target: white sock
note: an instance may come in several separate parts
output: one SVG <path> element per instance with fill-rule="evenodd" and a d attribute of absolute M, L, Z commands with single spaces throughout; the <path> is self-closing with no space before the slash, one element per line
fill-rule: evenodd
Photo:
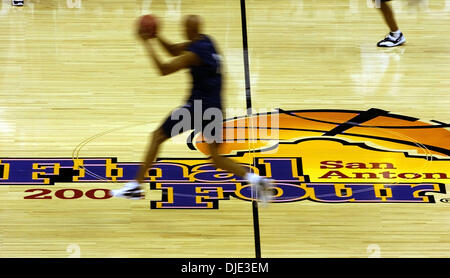
<path fill-rule="evenodd" d="M 401 30 L 400 29 L 396 31 L 393 31 L 390 33 L 394 34 L 395 37 L 399 37 L 401 33 Z"/>
<path fill-rule="evenodd" d="M 246 180 L 253 184 L 258 182 L 261 178 L 259 175 L 252 173 L 247 173 L 244 177 Z"/>

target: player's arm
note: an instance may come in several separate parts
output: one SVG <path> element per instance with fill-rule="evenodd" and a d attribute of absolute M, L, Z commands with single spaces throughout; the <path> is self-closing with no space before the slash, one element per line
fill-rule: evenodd
<path fill-rule="evenodd" d="M 194 65 L 199 65 L 201 61 L 199 57 L 195 54 L 193 52 L 185 51 L 175 58 L 168 62 L 163 63 L 156 54 L 153 48 L 152 43 L 149 39 L 144 42 L 150 56 L 162 75 L 164 76 L 175 72 L 182 69 L 187 68 Z"/>
<path fill-rule="evenodd" d="M 157 38 L 160 43 L 167 52 L 173 56 L 178 56 L 182 54 L 187 48 L 190 43 L 191 42 L 183 42 L 174 44 L 169 42 L 158 34 L 157 33 Z"/>

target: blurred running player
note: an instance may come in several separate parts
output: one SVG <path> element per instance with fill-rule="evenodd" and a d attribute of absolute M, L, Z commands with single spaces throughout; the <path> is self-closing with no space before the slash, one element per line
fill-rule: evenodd
<path fill-rule="evenodd" d="M 171 137 L 191 129 L 201 132 L 208 144 L 211 157 L 216 167 L 245 178 L 250 183 L 257 194 L 257 198 L 263 202 L 268 202 L 272 195 L 272 191 L 269 188 L 271 184 L 270 180 L 250 172 L 229 158 L 220 155 L 218 149 L 219 145 L 222 141 L 222 127 L 223 120 L 221 95 L 222 87 L 222 77 L 220 56 L 210 37 L 201 33 L 201 20 L 199 16 L 191 15 L 186 17 L 184 23 L 187 42 L 172 44 L 168 42 L 157 33 L 156 38 L 167 51 L 175 58 L 169 62 L 165 63 L 160 60 L 153 47 L 154 40 L 147 34 L 141 32 L 139 35 L 150 56 L 161 75 L 168 75 L 183 69 L 190 69 L 193 84 L 190 96 L 185 105 L 172 111 L 168 118 L 153 133 L 152 140 L 143 164 L 140 168 L 135 181 L 127 183 L 122 189 L 112 191 L 112 196 L 133 199 L 143 199 L 143 192 L 141 185 L 144 181 L 146 174 L 154 162 L 161 144 Z M 180 117 L 185 118 L 190 118 L 189 128 L 182 128 Z M 199 120 L 197 115 L 209 114 L 214 114 L 214 117 L 203 117 Z M 215 126 L 206 132 L 206 128 L 209 124 Z M 214 121 L 208 120 L 214 118 Z"/>

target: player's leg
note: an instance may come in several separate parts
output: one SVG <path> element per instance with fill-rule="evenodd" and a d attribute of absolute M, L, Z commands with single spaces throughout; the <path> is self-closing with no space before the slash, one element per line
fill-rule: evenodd
<path fill-rule="evenodd" d="M 121 189 L 111 191 L 111 195 L 115 197 L 120 197 L 130 199 L 144 199 L 143 191 L 140 185 L 144 181 L 146 173 L 151 167 L 155 160 L 161 145 L 165 141 L 169 138 L 164 132 L 162 126 L 153 132 L 151 141 L 145 157 L 144 162 L 139 169 L 136 180 L 125 184 Z"/>
<path fill-rule="evenodd" d="M 220 155 L 218 151 L 219 145 L 218 143 L 210 143 L 212 144 L 208 144 L 211 157 L 211 159 L 213 162 L 217 167 L 226 171 L 234 174 L 241 177 L 245 177 L 247 174 L 247 170 L 228 157 L 222 156 Z"/>
<path fill-rule="evenodd" d="M 395 19 L 393 11 L 388 1 L 382 1 L 380 4 L 380 10 L 384 18 L 386 23 L 390 29 L 391 32 L 395 32 L 399 30 L 397 23 Z"/>
<path fill-rule="evenodd" d="M 374 0 L 376 1 L 380 1 L 380 10 L 382 14 L 387 25 L 389 26 L 390 30 L 389 34 L 382 41 L 378 42 L 377 46 L 382 47 L 392 47 L 400 45 L 406 42 L 406 40 L 404 36 L 400 30 L 396 21 L 393 10 L 389 3 L 387 3 L 391 0 Z"/>
<path fill-rule="evenodd" d="M 257 195 L 256 197 L 264 203 L 269 202 L 273 195 L 271 188 L 271 182 L 269 179 L 265 178 L 253 173 L 248 172 L 245 168 L 241 166 L 233 160 L 227 157 L 220 155 L 218 150 L 220 145 L 217 143 L 208 143 L 211 158 L 216 167 L 238 176 L 243 177 L 251 184 L 255 191 Z"/>
<path fill-rule="evenodd" d="M 151 142 L 145 157 L 144 162 L 139 169 L 135 181 L 127 183 L 120 189 L 111 191 L 111 195 L 115 197 L 120 197 L 130 199 L 143 199 L 143 191 L 140 185 L 145 179 L 145 175 L 153 164 L 155 160 L 161 145 L 168 139 L 192 128 L 192 124 L 191 120 L 193 117 L 193 107 L 189 103 L 179 108 L 172 111 L 160 127 L 153 132 Z"/>
<path fill-rule="evenodd" d="M 171 112 L 170 114 L 159 128 L 153 132 L 151 142 L 145 157 L 144 162 L 139 169 L 135 180 L 127 183 L 120 189 L 111 191 L 111 195 L 115 197 L 120 197 L 130 199 L 144 199 L 143 191 L 140 184 L 144 182 L 146 173 L 151 167 L 155 160 L 161 145 L 168 139 L 180 133 L 189 129 L 191 124 L 189 119 L 187 126 L 183 126 L 183 129 L 174 128 L 180 122 L 179 117 L 185 118 L 191 118 L 192 110 L 191 106 L 186 105 Z"/>
<path fill-rule="evenodd" d="M 152 139 L 145 158 L 143 163 L 140 168 L 136 178 L 137 183 L 142 184 L 145 178 L 145 175 L 152 165 L 155 160 L 159 150 L 162 143 L 166 141 L 169 137 L 165 135 L 165 134 L 162 128 L 161 127 L 154 131 L 152 135 Z"/>

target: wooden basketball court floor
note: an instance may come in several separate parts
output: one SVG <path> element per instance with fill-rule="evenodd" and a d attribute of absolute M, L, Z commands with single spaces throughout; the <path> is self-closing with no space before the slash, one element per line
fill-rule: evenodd
<path fill-rule="evenodd" d="M 450 88 L 450 1 L 393 1 L 398 22 L 407 39 L 407 45 L 392 49 L 378 49 L 376 44 L 388 31 L 378 10 L 368 7 L 367 1 L 347 0 L 245 1 L 247 53 L 244 48 L 240 0 L 153 0 L 122 1 L 30 0 L 21 8 L 12 7 L 9 0 L 2 0 L 0 12 L 0 131 L 0 257 L 244 257 L 255 258 L 255 228 L 259 229 L 261 257 L 450 257 L 449 154 Z M 376 128 L 367 136 L 345 141 L 361 143 L 375 138 L 377 130 L 390 138 L 408 138 L 408 148 L 393 140 L 389 146 L 372 140 L 368 149 L 338 140 L 307 140 L 295 145 L 281 144 L 270 153 L 249 153 L 239 162 L 251 164 L 255 157 L 270 157 L 301 159 L 301 173 L 320 185 L 308 186 L 310 197 L 287 202 L 280 199 L 254 214 L 250 199 L 231 197 L 216 202 L 217 208 L 150 208 L 150 201 L 167 201 L 160 206 L 175 205 L 181 198 L 169 190 L 146 189 L 146 200 L 103 199 L 106 189 L 119 188 L 123 183 L 119 178 L 97 179 L 85 170 L 83 179 L 79 168 L 72 180 L 54 180 L 64 167 L 57 169 L 56 161 L 87 163 L 91 159 L 113 159 L 109 174 L 119 176 L 122 170 L 118 163 L 141 162 L 151 133 L 171 109 L 181 104 L 189 89 L 189 77 L 186 71 L 160 78 L 134 34 L 135 18 L 150 12 L 162 19 L 161 33 L 172 42 L 183 40 L 181 21 L 182 15 L 199 14 L 205 19 L 204 32 L 214 37 L 223 55 L 226 74 L 224 94 L 228 117 L 245 117 L 248 92 L 255 114 L 280 108 L 300 116 L 293 126 L 305 129 L 337 122 L 341 124 L 357 117 L 356 111 L 386 111 L 411 118 L 385 117 L 378 122 L 374 119 L 360 124 L 380 126 L 412 125 L 437 125 L 437 128 L 395 129 Z M 187 146 L 187 133 L 165 143 L 160 156 L 168 161 L 193 165 L 205 163 L 204 154 Z M 373 199 L 361 201 L 354 186 L 352 201 L 344 201 L 352 182 L 372 188 Z M 204 203 L 220 197 L 220 189 L 201 189 L 192 192 Z M 317 187 L 335 186 L 331 193 L 340 201 L 320 197 Z M 279 133 L 290 141 L 318 136 L 306 133 L 301 135 Z M 395 172 L 396 178 L 379 174 L 387 170 Z M 364 128 L 356 125 L 349 128 L 355 133 Z M 291 123 L 280 116 L 280 126 Z M 354 178 L 355 172 L 373 173 Z M 244 63 L 244 54 L 248 54 L 249 68 Z M 391 151 L 379 152 L 382 145 Z M 304 115 L 315 121 L 300 120 Z M 253 225 L 256 215 L 260 225 Z M 246 84 L 246 72 L 251 82 Z"/>

